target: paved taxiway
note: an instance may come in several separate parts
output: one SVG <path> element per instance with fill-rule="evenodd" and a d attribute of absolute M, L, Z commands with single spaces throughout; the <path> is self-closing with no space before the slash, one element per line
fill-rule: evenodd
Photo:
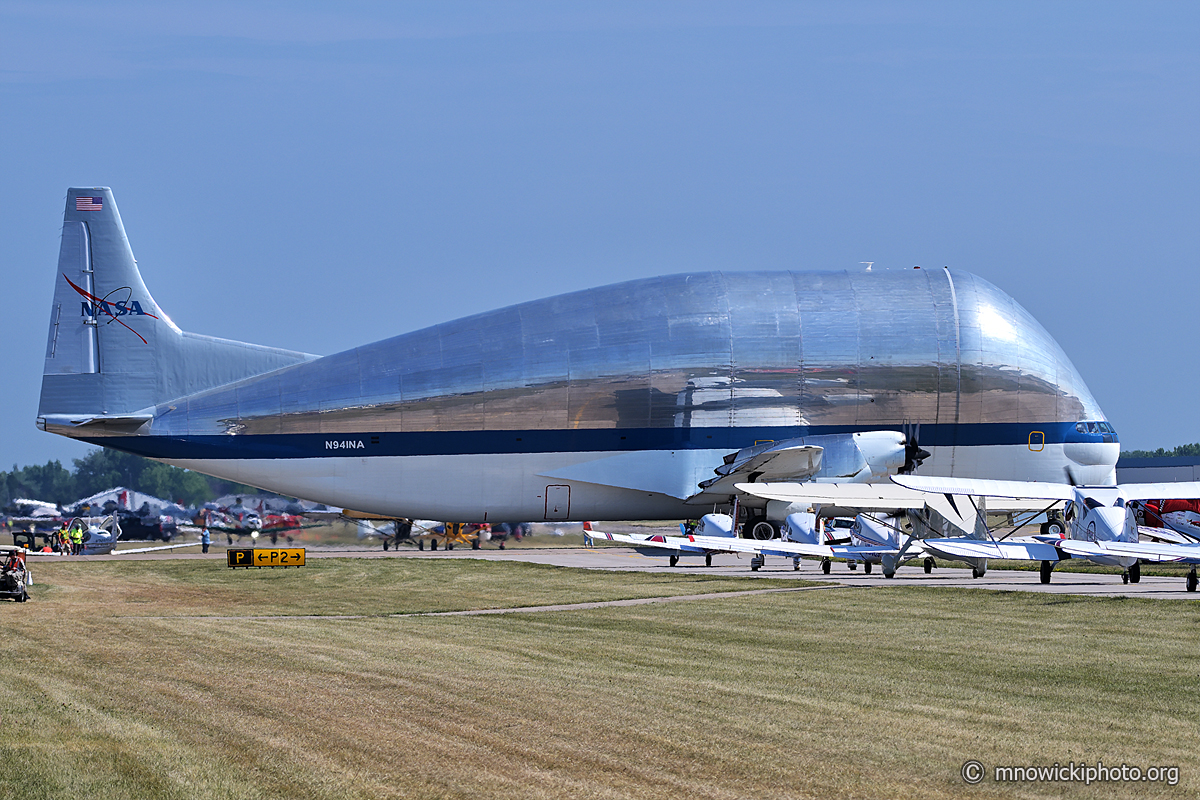
<path fill-rule="evenodd" d="M 1060 595 L 1190 600 L 1200 600 L 1200 592 L 1184 592 L 1184 575 L 1172 577 L 1143 576 L 1139 584 L 1123 584 L 1118 573 L 1087 573 L 1055 572 L 1051 585 L 1040 584 L 1037 571 L 991 570 L 981 579 L 972 579 L 970 569 L 940 566 L 927 576 L 919 566 L 902 566 L 893 579 L 885 579 L 878 568 L 869 576 L 861 569 L 851 572 L 843 562 L 835 562 L 829 575 L 821 574 L 817 560 L 804 560 L 800 570 L 794 570 L 791 560 L 769 556 L 761 570 L 751 571 L 749 558 L 728 554 L 714 555 L 712 567 L 705 567 L 701 557 L 682 557 L 676 567 L 670 567 L 666 557 L 642 555 L 631 549 L 617 547 L 583 548 L 526 548 L 438 551 L 422 551 L 406 548 L 395 550 L 308 546 L 306 555 L 308 559 L 337 557 L 378 558 L 472 559 L 510 561 L 589 569 L 658 572 L 678 572 L 693 575 L 746 576 L 824 581 L 847 587 L 919 586 L 1021 591 Z M 46 556 L 54 561 L 83 560 L 205 559 L 225 561 L 224 550 L 215 551 L 206 555 L 174 553 L 170 551 L 127 555 L 63 557 Z"/>

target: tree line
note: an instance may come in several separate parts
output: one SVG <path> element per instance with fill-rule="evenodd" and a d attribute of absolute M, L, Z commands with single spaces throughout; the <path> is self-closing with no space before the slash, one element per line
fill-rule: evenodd
<path fill-rule="evenodd" d="M 120 486 L 188 506 L 198 505 L 225 494 L 236 493 L 257 494 L 257 489 L 149 460 L 142 457 L 109 449 L 95 449 L 82 458 L 73 459 L 75 469 L 69 470 L 58 460 L 52 460 L 43 465 L 13 466 L 12 471 L 0 471 L 0 507 L 8 506 L 15 498 L 26 498 L 68 505 L 82 498 Z"/>
<path fill-rule="evenodd" d="M 1191 443 L 1177 446 L 1170 450 L 1159 448 L 1153 451 L 1147 450 L 1130 450 L 1121 452 L 1121 457 L 1126 458 L 1179 457 L 1200 457 L 1200 443 Z"/>

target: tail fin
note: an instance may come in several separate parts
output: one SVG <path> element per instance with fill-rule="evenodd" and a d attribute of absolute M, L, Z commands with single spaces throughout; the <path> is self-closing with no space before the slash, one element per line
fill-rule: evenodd
<path fill-rule="evenodd" d="M 159 307 L 144 284 L 109 187 L 68 189 L 39 408 L 39 427 L 69 434 L 74 427 L 105 420 L 127 427 L 139 419 L 147 419 L 156 404 L 314 358 L 305 354 L 182 332 Z"/>

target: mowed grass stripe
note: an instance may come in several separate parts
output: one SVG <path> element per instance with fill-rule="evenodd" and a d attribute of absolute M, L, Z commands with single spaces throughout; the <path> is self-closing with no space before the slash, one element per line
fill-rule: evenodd
<path fill-rule="evenodd" d="M 34 583 L 30 590 L 33 601 L 21 614 L 28 621 L 66 613 L 74 617 L 126 615 L 233 616 L 307 615 L 332 616 L 383 615 L 549 605 L 564 602 L 588 602 L 814 585 L 806 582 L 656 573 L 631 573 L 614 580 L 609 573 L 534 564 L 466 560 L 370 559 L 339 558 L 314 560 L 299 569 L 230 570 L 220 562 L 187 560 L 33 563 Z"/>
<path fill-rule="evenodd" d="M 0 777 L 0 796 L 221 797 L 958 797 L 968 790 L 957 776 L 962 760 L 1020 764 L 1075 760 L 1181 765 L 1182 786 L 1132 786 L 1141 797 L 1196 794 L 1195 712 L 1200 661 L 1194 637 L 1200 613 L 1186 602 L 1093 599 L 948 589 L 882 588 L 872 592 L 806 592 L 546 614 L 230 623 L 213 619 L 133 620 L 96 613 L 9 625 L 20 629 L 0 667 L 0 754 L 25 770 Z M 985 786 L 971 796 L 1130 796 L 1131 786 Z M 492 577 L 492 590 L 519 591 L 531 574 L 503 563 Z M 601 573 L 616 591 L 631 591 L 641 574 Z"/>

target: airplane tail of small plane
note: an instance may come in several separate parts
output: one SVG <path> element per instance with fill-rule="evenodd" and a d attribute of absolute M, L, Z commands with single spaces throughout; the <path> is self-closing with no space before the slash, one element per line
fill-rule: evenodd
<path fill-rule="evenodd" d="M 37 424 L 43 429 L 75 436 L 131 433 L 147 421 L 156 404 L 314 358 L 307 354 L 182 332 L 148 293 L 132 251 L 110 188 L 70 188 L 67 194 Z"/>

